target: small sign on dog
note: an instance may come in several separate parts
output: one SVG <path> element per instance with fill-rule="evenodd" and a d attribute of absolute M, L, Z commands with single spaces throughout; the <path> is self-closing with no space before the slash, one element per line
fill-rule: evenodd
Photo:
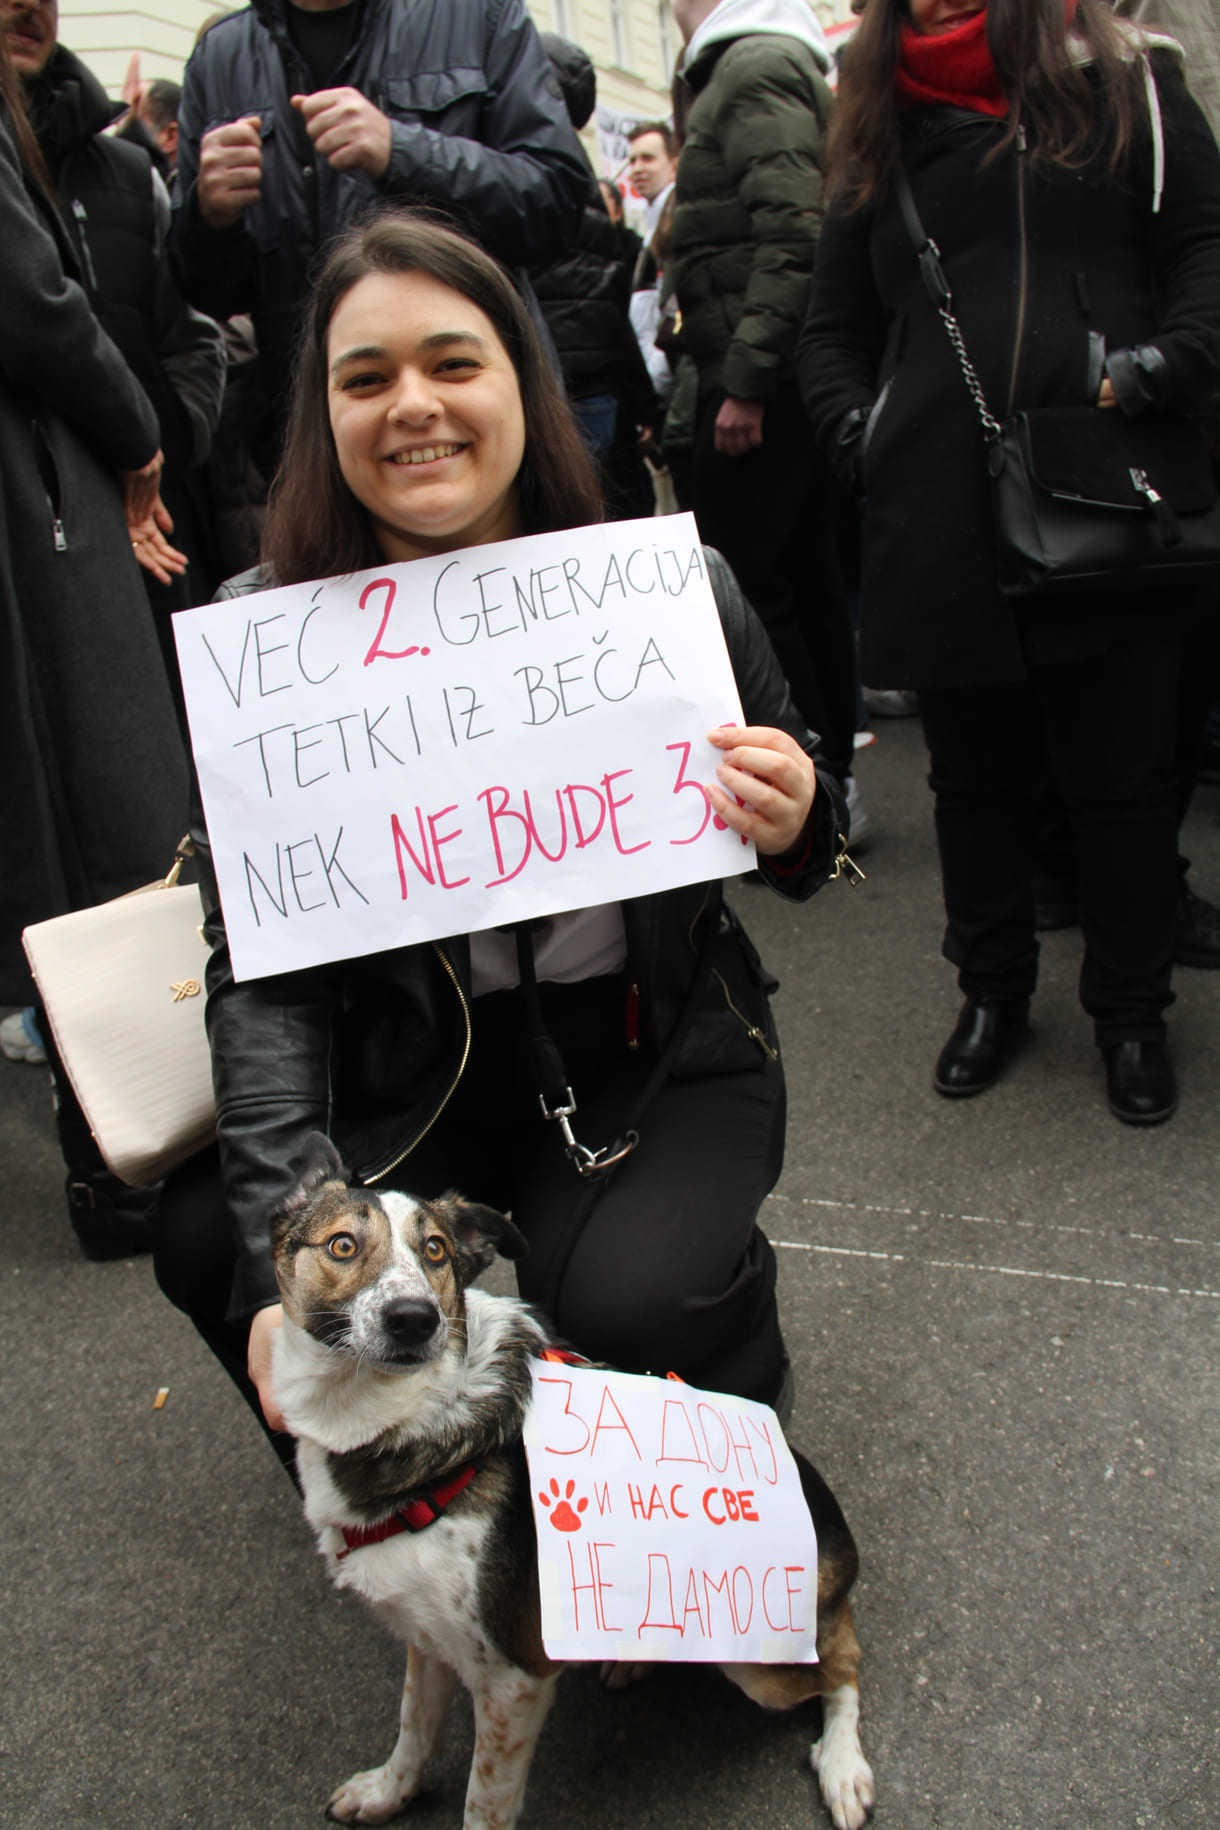
<path fill-rule="evenodd" d="M 773 1412 L 764 1405 L 667 1380 L 557 1363 L 536 1362 L 525 1436 L 537 1533 L 543 1638 L 548 1655 L 563 1660 L 697 1661 L 771 1664 L 816 1662 L 817 1539 L 795 1464 Z"/>

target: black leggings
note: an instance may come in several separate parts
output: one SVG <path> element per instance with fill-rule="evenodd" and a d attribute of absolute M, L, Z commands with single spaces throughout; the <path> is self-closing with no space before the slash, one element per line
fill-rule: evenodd
<path fill-rule="evenodd" d="M 777 1394 L 785 1355 L 777 1317 L 775 1256 L 755 1219 L 782 1166 L 786 1103 L 782 1067 L 761 1059 L 758 1071 L 668 1081 L 639 1123 L 640 1145 L 604 1185 L 576 1240 L 552 1312 L 558 1331 L 584 1353 L 634 1372 L 676 1373 L 694 1384 L 771 1402 Z M 554 1270 L 571 1236 L 566 1224 L 587 1190 L 562 1151 L 556 1125 L 543 1121 L 524 1049 L 524 1018 L 519 993 L 498 993 L 475 1001 L 472 1051 L 460 1085 L 432 1130 L 386 1184 L 429 1199 L 449 1189 L 510 1212 L 531 1247 L 516 1269 L 520 1293 L 533 1303 L 551 1299 Z M 218 1152 L 213 1148 L 184 1165 L 167 1183 L 159 1211 L 154 1265 L 162 1291 L 191 1319 L 261 1419 L 258 1399 L 245 1371 L 249 1319 L 226 1319 L 236 1251 L 222 1193 Z M 648 1075 L 651 1062 L 622 1045 L 622 980 L 611 976 L 574 987 L 541 986 L 548 1026 L 560 1046 L 579 1107 L 571 1123 L 581 1142 L 597 1148 L 615 1137 Z M 280 1440 L 276 1449 L 288 1459 L 292 1445 Z"/>

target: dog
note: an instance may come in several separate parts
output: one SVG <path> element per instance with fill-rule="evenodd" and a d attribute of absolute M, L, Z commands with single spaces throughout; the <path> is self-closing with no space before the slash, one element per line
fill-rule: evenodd
<path fill-rule="evenodd" d="M 506 1216 L 450 1194 L 435 1202 L 352 1187 L 329 1140 L 313 1136 L 300 1183 L 272 1218 L 272 1248 L 285 1317 L 275 1345 L 274 1384 L 289 1429 L 295 1434 L 305 1510 L 335 1584 L 358 1592 L 408 1648 L 398 1741 L 385 1765 L 352 1776 L 329 1800 L 327 1817 L 345 1824 L 383 1824 L 402 1811 L 417 1791 L 459 1677 L 473 1695 L 476 1737 L 465 1807 L 464 1830 L 511 1830 L 519 1819 L 530 1761 L 562 1668 L 543 1651 L 535 1532 L 522 1430 L 531 1388 L 531 1360 L 556 1344 L 543 1317 L 523 1303 L 469 1288 L 496 1256 L 523 1257 L 527 1242 Z M 787 1709 L 820 1694 L 824 1730 L 810 1757 L 836 1830 L 859 1830 L 873 1810 L 873 1778 L 858 1741 L 857 1643 L 848 1597 L 859 1559 L 834 1496 L 809 1463 L 797 1457 L 818 1540 L 817 1665 L 721 1665 L 749 1697 L 768 1709 Z"/>

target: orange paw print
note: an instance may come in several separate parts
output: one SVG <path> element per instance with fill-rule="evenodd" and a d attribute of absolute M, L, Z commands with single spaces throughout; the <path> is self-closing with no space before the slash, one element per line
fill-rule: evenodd
<path fill-rule="evenodd" d="M 542 1506 L 549 1508 L 557 1501 L 554 1511 L 548 1514 L 555 1529 L 568 1532 L 580 1530 L 582 1523 L 579 1514 L 583 1514 L 588 1505 L 588 1497 L 581 1497 L 577 1502 L 575 1511 L 570 1503 L 575 1489 L 575 1480 L 567 1480 L 561 1498 L 559 1484 L 554 1477 L 549 1482 L 550 1493 L 540 1492 L 538 1497 Z"/>

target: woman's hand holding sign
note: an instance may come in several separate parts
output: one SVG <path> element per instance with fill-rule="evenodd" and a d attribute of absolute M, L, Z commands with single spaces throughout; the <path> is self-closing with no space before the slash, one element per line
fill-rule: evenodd
<path fill-rule="evenodd" d="M 716 771 L 717 781 L 706 788 L 715 814 L 732 829 L 753 841 L 760 856 L 778 857 L 795 849 L 804 833 L 816 791 L 814 764 L 790 735 L 776 728 L 728 726 L 708 733 L 708 740 L 724 753 Z"/>

